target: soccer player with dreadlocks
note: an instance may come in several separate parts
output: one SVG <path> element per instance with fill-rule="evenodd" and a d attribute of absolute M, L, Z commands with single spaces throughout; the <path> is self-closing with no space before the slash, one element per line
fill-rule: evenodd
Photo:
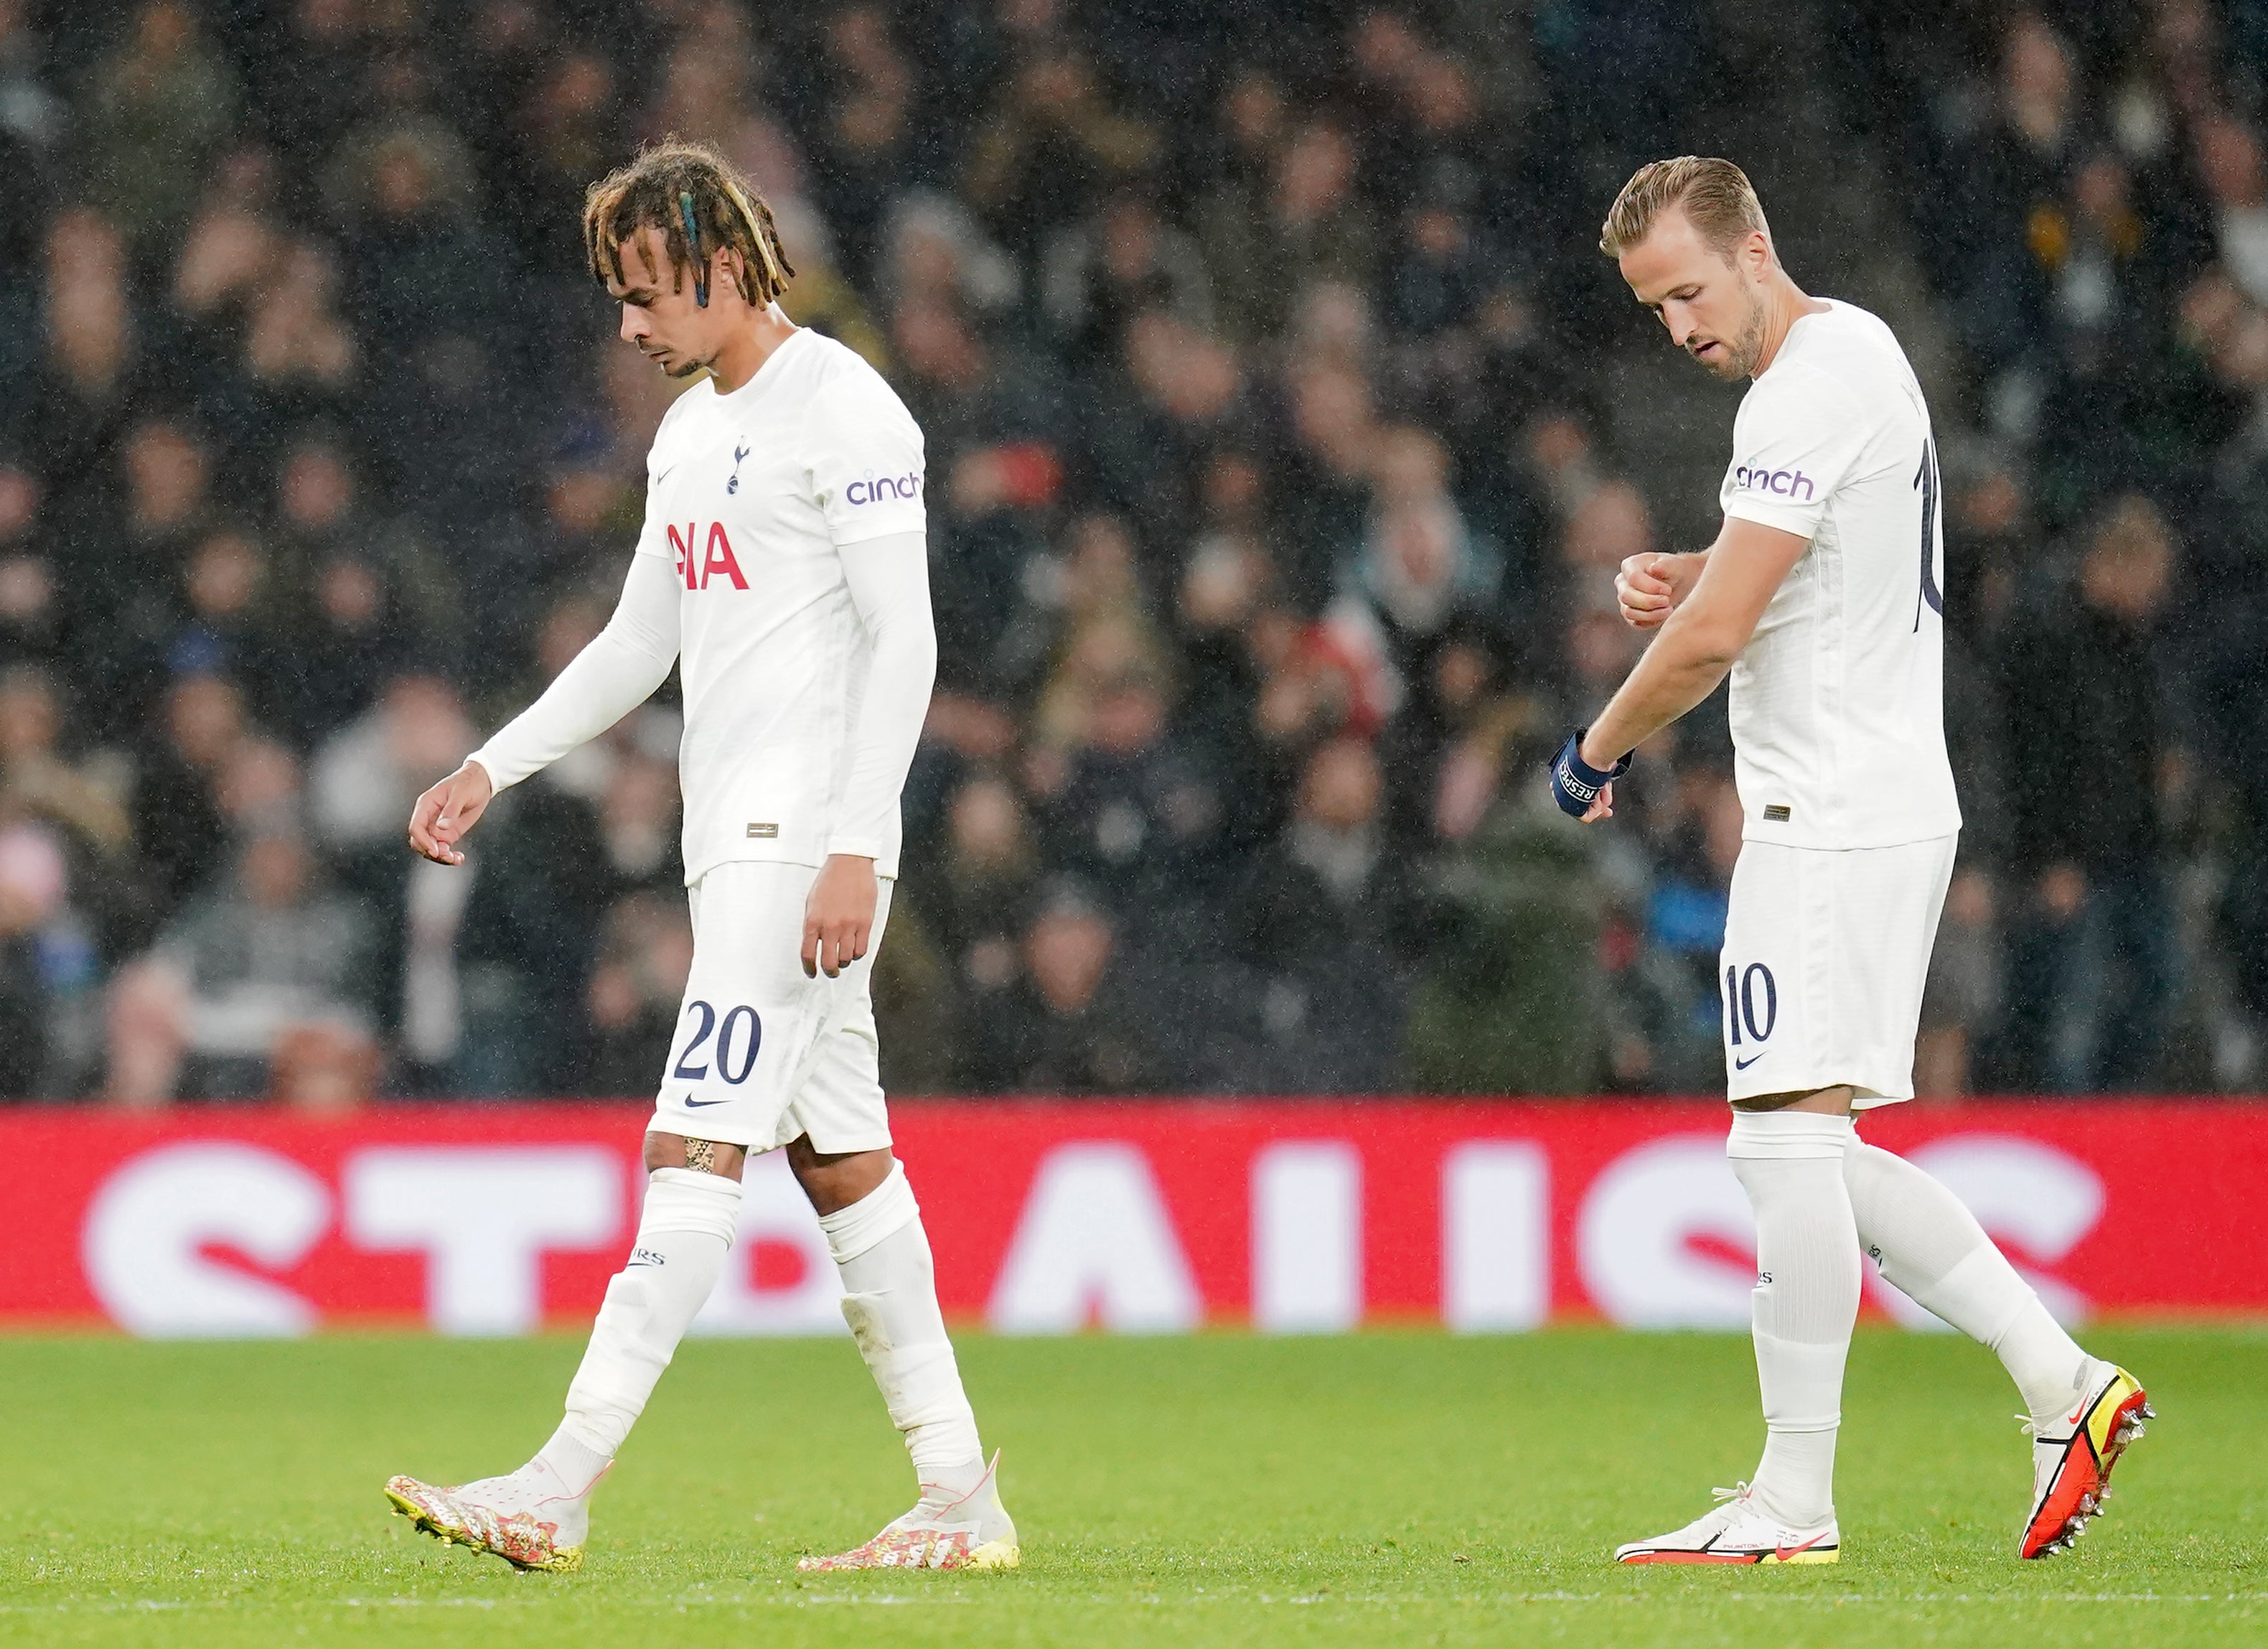
<path fill-rule="evenodd" d="M 923 436 L 886 382 L 853 351 L 791 321 L 777 302 L 792 272 L 762 196 L 711 148 L 675 141 L 651 148 L 590 189 L 583 223 L 592 271 L 622 307 L 621 336 L 674 379 L 707 374 L 673 403 L 651 447 L 645 521 L 613 618 L 538 699 L 415 804 L 408 835 L 416 852 L 451 866 L 491 798 L 608 728 L 681 669 L 684 855 L 696 950 L 644 1149 L 650 1184 L 627 1264 L 609 1285 L 556 1435 L 519 1470 L 447 1489 L 397 1475 L 385 1492 L 422 1529 L 533 1569 L 571 1570 L 580 1563 L 591 1497 L 719 1275 L 734 1238 L 746 1159 L 779 1147 L 817 1212 L 844 1289 L 843 1313 L 917 1471 L 917 1504 L 862 1547 L 801 1567 L 1013 1567 L 1019 1557 L 936 1300 L 932 1254 L 911 1187 L 891 1151 L 868 985 L 900 859 L 900 795 L 925 716 L 937 654 L 925 567 Z"/>

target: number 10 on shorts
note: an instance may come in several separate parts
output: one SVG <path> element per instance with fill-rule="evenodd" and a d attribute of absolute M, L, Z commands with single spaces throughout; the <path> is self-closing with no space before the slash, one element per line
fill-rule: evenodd
<path fill-rule="evenodd" d="M 1778 1008 L 1777 986 L 1770 968 L 1756 962 L 1743 968 L 1736 965 L 1727 965 L 1725 971 L 1725 1000 L 1730 1046 L 1738 1049 L 1745 1040 L 1760 1045 L 1769 1039 L 1776 1024 Z"/>

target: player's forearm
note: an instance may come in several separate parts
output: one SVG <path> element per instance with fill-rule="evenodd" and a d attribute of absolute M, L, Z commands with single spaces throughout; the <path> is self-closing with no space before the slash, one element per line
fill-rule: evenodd
<path fill-rule="evenodd" d="M 887 847 L 903 787 L 926 720 L 937 662 L 937 644 L 927 587 L 925 544 L 921 534 L 904 534 L 849 546 L 842 551 L 852 599 L 869 638 L 870 663 L 851 733 L 850 760 L 834 805 L 827 851 L 880 860 Z"/>
<path fill-rule="evenodd" d="M 469 758 L 479 762 L 498 790 L 520 781 L 605 730 L 651 696 L 668 675 L 678 651 L 678 588 L 668 565 L 653 557 L 635 557 L 619 606 L 605 629 L 576 656 L 532 706 L 496 734 Z"/>
<path fill-rule="evenodd" d="M 1681 611 L 1665 625 L 1629 677 L 1591 724 L 1580 751 L 1585 761 L 1603 770 L 1705 700 L 1729 672 L 1740 648 L 1725 645 L 1708 625 L 1683 621 L 1690 616 Z"/>

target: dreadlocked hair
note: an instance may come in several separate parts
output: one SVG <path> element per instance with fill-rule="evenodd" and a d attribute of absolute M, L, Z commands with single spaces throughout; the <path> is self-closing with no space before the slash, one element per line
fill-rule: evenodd
<path fill-rule="evenodd" d="M 762 195 L 713 146 L 674 137 L 644 148 L 633 160 L 591 185 L 585 195 L 583 226 L 590 271 L 595 279 L 626 285 L 621 246 L 648 227 L 659 232 L 681 287 L 688 272 L 705 298 L 711 259 L 722 248 L 740 253 L 739 290 L 750 304 L 760 307 L 777 299 L 794 273 L 783 248 L 770 209 Z M 695 246 L 688 229 L 698 232 Z"/>

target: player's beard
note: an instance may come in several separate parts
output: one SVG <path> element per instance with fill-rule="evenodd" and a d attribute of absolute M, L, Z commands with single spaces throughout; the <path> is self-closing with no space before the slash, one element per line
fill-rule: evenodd
<path fill-rule="evenodd" d="M 1753 375 L 1761 359 L 1766 319 L 1765 307 L 1760 299 L 1752 299 L 1738 339 L 1729 343 L 1719 340 L 1723 352 L 1720 361 L 1696 357 L 1697 362 L 1722 381 L 1729 381 Z"/>
<path fill-rule="evenodd" d="M 675 380 L 688 378 L 710 368 L 711 361 L 696 359 L 683 350 L 673 347 L 661 351 L 649 350 L 641 345 L 640 352 L 667 377 Z"/>
<path fill-rule="evenodd" d="M 695 358 L 682 351 L 673 350 L 667 361 L 656 360 L 655 364 L 664 372 L 665 375 L 674 380 L 686 379 L 697 374 L 709 368 L 710 363 Z"/>

